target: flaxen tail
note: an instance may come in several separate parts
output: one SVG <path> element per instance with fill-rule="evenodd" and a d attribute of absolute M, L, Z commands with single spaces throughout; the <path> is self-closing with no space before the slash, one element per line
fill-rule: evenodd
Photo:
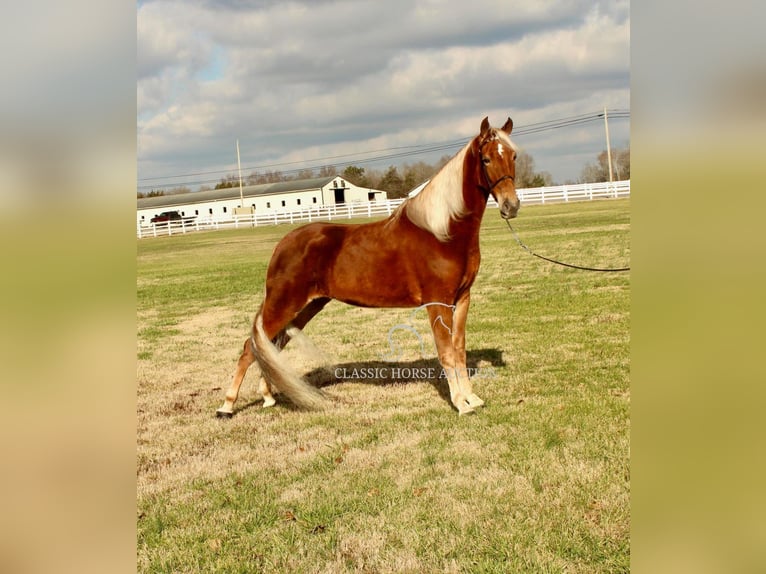
<path fill-rule="evenodd" d="M 276 346 L 270 341 L 263 327 L 262 310 L 259 310 L 253 325 L 253 339 L 256 359 L 261 369 L 263 375 L 270 384 L 285 395 L 298 407 L 311 410 L 320 410 L 329 406 L 330 401 L 321 390 L 311 385 L 296 373 L 287 365 Z"/>

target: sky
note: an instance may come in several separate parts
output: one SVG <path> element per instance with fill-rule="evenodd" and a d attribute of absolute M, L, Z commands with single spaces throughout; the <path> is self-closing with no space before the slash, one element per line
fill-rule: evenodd
<path fill-rule="evenodd" d="M 237 169 L 236 143 L 238 139 L 243 173 L 351 164 L 377 169 L 420 161 L 433 163 L 444 155 L 452 155 L 477 132 L 485 115 L 495 127 L 512 117 L 515 128 L 514 142 L 534 158 L 536 171 L 548 171 L 556 183 L 577 180 L 583 167 L 606 148 L 604 120 L 600 119 L 524 134 L 538 124 L 598 114 L 606 108 L 616 116 L 608 123 L 612 148 L 627 147 L 630 142 L 630 9 L 628 1 L 500 0 L 445 1 L 435 0 L 307 0 L 303 1 L 187 0 L 147 0 L 137 3 L 137 154 L 139 191 L 181 185 L 196 189 L 203 184 L 211 185 Z"/>

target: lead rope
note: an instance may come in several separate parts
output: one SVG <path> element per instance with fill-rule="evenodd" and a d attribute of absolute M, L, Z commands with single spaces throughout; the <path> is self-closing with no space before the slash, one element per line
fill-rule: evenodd
<path fill-rule="evenodd" d="M 511 225 L 510 220 L 506 219 L 506 222 L 513 236 L 519 245 L 530 254 L 536 257 L 552 263 L 575 269 L 600 272 L 619 272 L 630 271 L 630 267 L 618 268 L 595 268 L 575 265 L 562 262 L 540 255 L 534 252 L 527 246 L 523 243 Z"/>

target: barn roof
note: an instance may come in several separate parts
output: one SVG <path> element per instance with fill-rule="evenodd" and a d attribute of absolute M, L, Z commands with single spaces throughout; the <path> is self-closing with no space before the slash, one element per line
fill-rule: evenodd
<path fill-rule="evenodd" d="M 168 207 L 193 203 L 240 198 L 240 188 L 236 187 L 144 198 L 138 198 L 137 203 L 138 209 L 163 207 Z M 242 192 L 243 198 L 251 197 L 290 193 L 309 190 L 318 189 L 340 176 L 323 177 L 255 185 L 243 186 Z"/>

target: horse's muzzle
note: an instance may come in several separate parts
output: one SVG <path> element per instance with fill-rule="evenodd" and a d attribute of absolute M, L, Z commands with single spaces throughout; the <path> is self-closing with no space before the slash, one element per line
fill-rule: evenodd
<path fill-rule="evenodd" d="M 500 214 L 503 219 L 511 219 L 516 217 L 520 206 L 520 202 L 517 198 L 515 201 L 507 198 L 502 201 L 499 207 L 500 209 Z"/>

